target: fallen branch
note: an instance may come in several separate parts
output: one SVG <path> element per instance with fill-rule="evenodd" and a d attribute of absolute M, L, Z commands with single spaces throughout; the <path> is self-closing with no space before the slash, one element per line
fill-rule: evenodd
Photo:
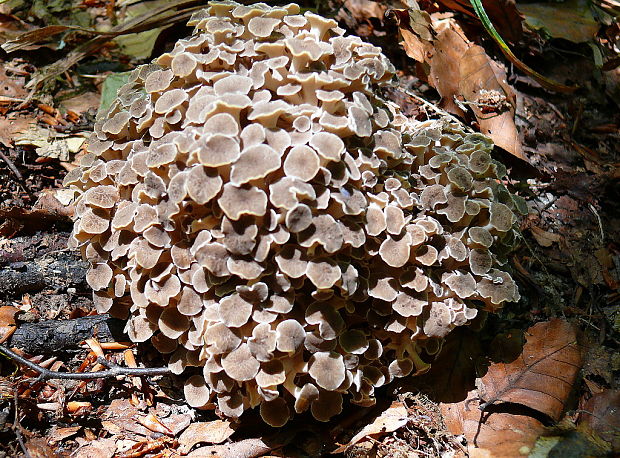
<path fill-rule="evenodd" d="M 9 340 L 9 347 L 16 347 L 30 354 L 56 354 L 60 351 L 68 351 L 79 350 L 83 341 L 95 337 L 101 342 L 111 342 L 130 341 L 129 337 L 123 332 L 124 321 L 112 318 L 107 314 L 89 316 L 68 320 L 49 320 L 33 323 L 21 323 Z"/>
<path fill-rule="evenodd" d="M 122 367 L 112 363 L 102 358 L 97 359 L 99 363 L 110 369 L 103 371 L 79 373 L 64 372 L 54 371 L 44 368 L 37 364 L 32 362 L 6 347 L 0 344 L 0 353 L 9 358 L 31 369 L 40 374 L 36 381 L 43 381 L 53 379 L 76 380 L 84 380 L 113 378 L 119 376 L 135 376 L 150 377 L 171 374 L 170 369 L 166 367 L 150 368 L 134 368 Z"/>

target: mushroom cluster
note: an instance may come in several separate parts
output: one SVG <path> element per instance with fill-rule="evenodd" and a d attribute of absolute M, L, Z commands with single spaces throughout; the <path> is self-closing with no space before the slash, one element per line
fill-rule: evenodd
<path fill-rule="evenodd" d="M 355 404 L 372 405 L 375 389 L 395 379 L 429 368 L 420 354 L 435 355 L 449 330 L 471 321 L 482 310 L 493 310 L 520 297 L 511 276 L 500 268 L 513 239 L 514 211 L 523 204 L 498 182 L 506 169 L 489 155 L 493 145 L 484 135 L 467 133 L 461 125 L 444 120 L 412 122 L 381 96 L 381 89 L 394 76 L 394 69 L 380 49 L 344 32 L 334 21 L 309 12 L 300 15 L 298 6 L 241 5 L 231 1 L 214 1 L 190 20 L 195 32 L 153 63 L 136 69 L 109 109 L 98 118 L 86 158 L 64 181 L 79 193 L 71 242 L 91 264 L 88 276 L 97 310 L 127 319 L 126 331 L 134 342 L 150 341 L 157 350 L 169 356 L 169 366 L 176 375 L 186 371 L 185 396 L 191 407 L 216 408 L 230 418 L 259 405 L 262 418 L 273 427 L 283 425 L 292 415 L 309 409 L 316 420 L 325 421 L 341 411 L 344 394 Z"/>

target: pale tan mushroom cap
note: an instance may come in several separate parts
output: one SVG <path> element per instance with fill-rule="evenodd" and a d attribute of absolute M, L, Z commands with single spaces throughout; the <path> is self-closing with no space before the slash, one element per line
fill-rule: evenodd
<path fill-rule="evenodd" d="M 492 310 L 519 297 L 515 282 L 500 266 L 498 256 L 514 241 L 513 225 L 519 202 L 498 182 L 506 169 L 491 157 L 492 142 L 480 134 L 469 134 L 459 125 L 443 120 L 420 122 L 407 120 L 394 105 L 378 95 L 394 74 L 394 68 L 379 48 L 344 34 L 334 21 L 310 13 L 300 14 L 298 6 L 241 5 L 228 0 L 212 2 L 189 21 L 195 32 L 153 63 L 136 69 L 108 110 L 100 115 L 80 169 L 67 175 L 66 184 L 79 192 L 72 242 L 92 265 L 87 277 L 98 311 L 128 318 L 126 330 L 133 341 L 152 341 L 155 348 L 168 356 L 173 373 L 187 373 L 184 393 L 191 407 L 217 407 L 224 416 L 235 417 L 260 404 L 261 417 L 272 426 L 282 426 L 292 414 L 309 410 L 321 422 L 340 412 L 347 392 L 352 402 L 366 406 L 374 403 L 374 389 L 394 379 L 426 369 L 418 352 L 433 353 L 452 328 L 469 323 L 481 308 Z"/>

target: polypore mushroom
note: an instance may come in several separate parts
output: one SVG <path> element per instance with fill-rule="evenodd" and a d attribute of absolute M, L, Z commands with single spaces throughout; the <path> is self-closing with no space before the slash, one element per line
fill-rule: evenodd
<path fill-rule="evenodd" d="M 514 211 L 525 207 L 498 182 L 506 170 L 491 157 L 492 144 L 484 135 L 467 133 L 461 125 L 446 119 L 419 122 L 407 119 L 382 91 L 394 74 L 394 68 L 378 48 L 345 34 L 333 21 L 309 12 L 300 15 L 298 6 L 241 5 L 227 0 L 212 2 L 189 21 L 196 31 L 150 65 L 136 68 L 109 111 L 101 113 L 81 165 L 67 175 L 65 183 L 77 191 L 76 220 L 70 242 L 92 266 L 87 276 L 97 310 L 127 319 L 126 330 L 132 341 L 147 342 L 167 357 L 173 374 L 187 373 L 184 394 L 191 407 L 217 407 L 222 415 L 235 418 L 258 403 L 262 418 L 271 426 L 282 426 L 294 412 L 310 411 L 316 420 L 325 421 L 342 410 L 343 396 L 362 406 L 373 405 L 375 387 L 429 367 L 416 352 L 437 353 L 447 332 L 474 319 L 480 309 L 493 310 L 520 297 L 515 284 L 498 259 L 513 242 Z"/>

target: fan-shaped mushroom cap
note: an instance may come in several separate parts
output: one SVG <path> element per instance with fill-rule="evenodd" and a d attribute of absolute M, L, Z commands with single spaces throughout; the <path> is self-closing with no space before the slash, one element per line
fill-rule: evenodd
<path fill-rule="evenodd" d="M 187 401 L 190 406 L 196 408 L 201 408 L 209 404 L 210 400 L 211 392 L 204 379 L 201 375 L 193 375 L 186 380 L 184 386 L 184 394 Z"/>
<path fill-rule="evenodd" d="M 257 374 L 261 364 L 253 357 L 247 344 L 243 344 L 237 348 L 237 349 L 222 357 L 221 363 L 224 370 L 232 379 L 239 381 L 245 381 L 253 379 Z"/>
<path fill-rule="evenodd" d="M 345 368 L 342 355 L 334 352 L 316 352 L 311 358 L 309 362 L 309 373 L 320 387 L 326 390 L 331 391 L 336 389 L 341 385 L 345 378 Z"/>
<path fill-rule="evenodd" d="M 217 406 L 220 415 L 235 418 L 260 404 L 261 417 L 269 424 L 281 427 L 294 412 L 309 410 L 316 420 L 327 421 L 342 410 L 343 395 L 358 405 L 369 406 L 375 402 L 375 388 L 410 373 L 419 373 L 429 367 L 415 353 L 418 348 L 431 355 L 439 351 L 443 337 L 454 327 L 468 324 L 482 308 L 489 311 L 520 297 L 513 279 L 500 267 L 514 239 L 514 211 L 527 211 L 521 198 L 511 195 L 500 182 L 507 170 L 490 156 L 493 145 L 484 135 L 467 133 L 462 126 L 446 118 L 424 121 L 409 120 L 383 93 L 396 71 L 379 48 L 344 34 L 334 21 L 309 12 L 299 15 L 299 6 L 240 5 L 227 0 L 210 2 L 189 21 L 196 31 L 151 64 L 136 69 L 109 109 L 98 116 L 85 158 L 64 180 L 76 193 L 76 221 L 70 241 L 91 266 L 87 276 L 96 309 L 127 320 L 126 329 L 132 341 L 148 341 L 168 359 L 171 372 L 181 375 L 187 368 L 202 367 L 203 376 L 189 374 L 184 390 L 189 404 L 198 408 Z"/>

